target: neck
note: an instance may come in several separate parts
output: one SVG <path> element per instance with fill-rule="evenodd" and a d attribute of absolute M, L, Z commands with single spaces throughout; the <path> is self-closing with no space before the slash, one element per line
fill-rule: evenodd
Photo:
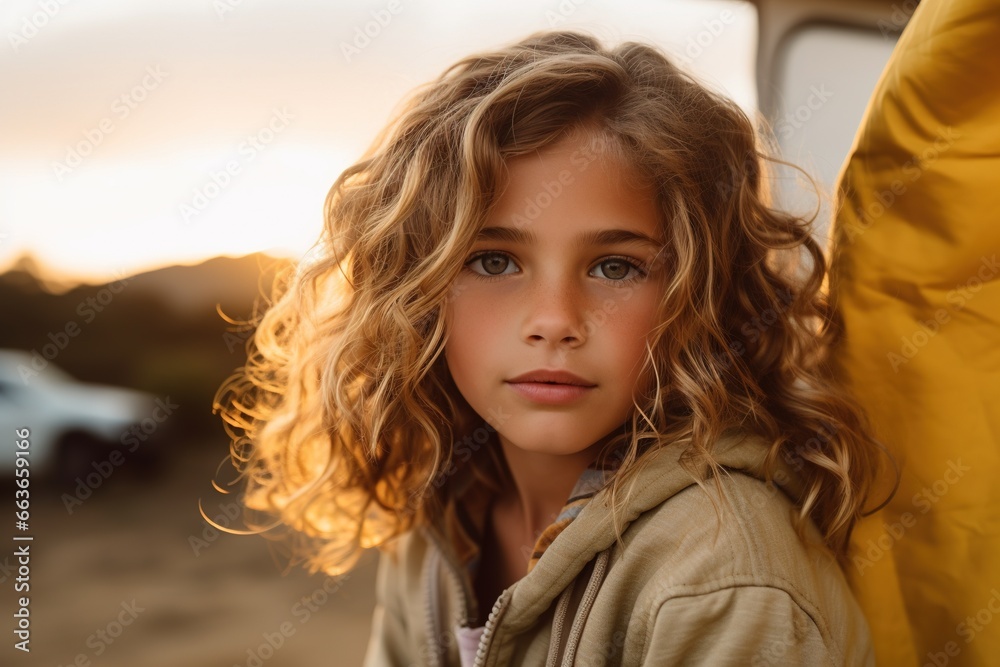
<path fill-rule="evenodd" d="M 574 454 L 560 455 L 526 451 L 509 442 L 503 436 L 499 436 L 501 449 L 509 474 L 495 501 L 495 510 L 502 513 L 518 525 L 523 544 L 533 545 L 543 530 L 554 521 L 567 501 L 572 490 L 582 473 L 597 457 L 603 447 L 614 431 L 589 447 Z"/>

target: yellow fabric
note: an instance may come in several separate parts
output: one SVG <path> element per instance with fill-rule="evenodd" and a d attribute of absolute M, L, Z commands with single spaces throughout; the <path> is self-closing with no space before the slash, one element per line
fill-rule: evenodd
<path fill-rule="evenodd" d="M 870 621 L 878 665 L 1000 665 L 1000 263 L 1000 3 L 995 0 L 924 0 L 913 13 L 877 85 L 839 179 L 842 206 L 834 223 L 831 289 L 846 327 L 846 342 L 835 354 L 838 371 L 871 414 L 881 440 L 895 453 L 903 471 L 898 493 L 886 508 L 862 523 L 853 538 L 854 560 L 847 577 Z"/>

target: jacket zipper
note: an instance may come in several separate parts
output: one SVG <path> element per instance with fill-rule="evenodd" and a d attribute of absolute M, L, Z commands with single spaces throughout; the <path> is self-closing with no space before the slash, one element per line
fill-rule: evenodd
<path fill-rule="evenodd" d="M 441 629 L 440 606 L 437 602 L 437 597 L 440 593 L 438 582 L 438 571 L 439 561 L 444 561 L 446 565 L 445 570 L 455 583 L 458 599 L 456 604 L 460 617 L 459 622 L 463 625 L 467 624 L 471 615 L 469 592 L 465 582 L 458 572 L 458 567 L 446 554 L 436 533 L 432 527 L 427 527 L 425 533 L 432 545 L 431 553 L 428 562 L 425 584 L 427 592 L 425 600 L 425 605 L 428 621 L 428 638 L 434 665 L 440 665 L 445 662 L 439 636 Z"/>
<path fill-rule="evenodd" d="M 434 558 L 430 560 L 426 583 L 428 592 L 426 602 L 434 658 L 437 665 L 443 663 L 437 636 L 440 629 L 439 605 L 433 604 L 437 593 L 437 559 L 443 560 L 447 565 L 445 569 L 456 583 L 459 596 L 465 595 L 465 600 L 459 600 L 458 608 L 462 610 L 460 621 L 463 626 L 468 624 L 471 614 L 470 604 L 471 594 L 458 571 L 458 566 L 446 554 L 433 528 L 428 528 L 426 533 L 435 545 Z M 481 667 L 484 663 L 495 628 L 511 596 L 512 587 L 503 590 L 494 605 L 488 617 L 478 646 L 474 667 Z"/>
<path fill-rule="evenodd" d="M 436 549 L 428 560 L 425 583 L 428 593 L 425 599 L 425 608 L 428 625 L 428 636 L 430 643 L 432 659 L 432 666 L 437 667 L 441 663 L 437 640 L 438 629 L 440 625 L 439 612 L 438 606 L 434 604 L 434 597 L 433 592 L 438 589 L 438 581 L 437 562 L 440 557 Z"/>
<path fill-rule="evenodd" d="M 584 593 L 579 605 L 576 610 L 567 640 L 563 660 L 564 665 L 572 664 L 575 659 L 583 624 L 588 616 L 594 601 L 604 579 L 608 562 L 610 558 L 610 550 L 606 549 L 598 554 Z M 573 590 L 571 585 L 568 590 Z"/>
<path fill-rule="evenodd" d="M 460 620 L 463 625 L 468 623 L 472 613 L 470 602 L 472 592 L 468 587 L 464 579 L 459 573 L 458 564 L 452 561 L 443 547 L 439 537 L 433 528 L 427 528 L 425 532 L 430 538 L 436 547 L 437 557 L 444 561 L 448 566 L 446 570 L 455 582 L 460 597 L 464 595 L 464 599 L 459 599 L 457 607 L 461 610 L 461 616 Z"/>
<path fill-rule="evenodd" d="M 510 594 L 511 588 L 504 590 L 498 598 L 493 607 L 486 622 L 484 631 L 482 635 L 478 646 L 474 663 L 474 667 L 482 667 L 485 663 L 485 659 L 490 647 L 489 645 L 494 631 L 511 596 Z"/>
<path fill-rule="evenodd" d="M 560 646 L 567 608 L 574 586 L 570 584 L 560 595 L 557 601 L 554 615 L 550 641 L 550 647 L 549 654 L 546 659 L 546 667 L 554 666 L 561 655 Z"/>

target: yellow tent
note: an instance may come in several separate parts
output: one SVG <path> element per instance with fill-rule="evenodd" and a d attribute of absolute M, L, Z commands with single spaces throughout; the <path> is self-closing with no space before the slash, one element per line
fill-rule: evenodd
<path fill-rule="evenodd" d="M 844 322 L 846 339 L 835 355 L 838 371 L 870 412 L 881 440 L 893 451 L 903 471 L 899 491 L 885 508 L 861 523 L 854 536 L 849 579 L 870 621 L 879 665 L 1000 665 L 1000 3 L 995 0 L 925 0 L 917 7 L 877 84 L 839 179 L 839 210 L 834 224 L 831 291 Z"/>

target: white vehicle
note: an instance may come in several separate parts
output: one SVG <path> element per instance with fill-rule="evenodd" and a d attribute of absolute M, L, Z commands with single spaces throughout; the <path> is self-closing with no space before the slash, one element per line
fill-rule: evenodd
<path fill-rule="evenodd" d="M 71 481 L 75 475 L 85 473 L 90 464 L 107 458 L 111 451 L 134 439 L 134 429 L 154 412 L 155 398 L 149 394 L 135 390 L 105 385 L 80 382 L 47 360 L 41 370 L 37 370 L 41 364 L 31 353 L 19 350 L 0 350 L 0 437 L 4 443 L 0 450 L 0 475 L 12 476 L 14 471 L 16 442 L 26 439 L 30 442 L 29 451 L 30 468 L 34 476 L 58 476 Z M 17 432 L 27 428 L 29 432 L 27 438 L 20 437 Z"/>

